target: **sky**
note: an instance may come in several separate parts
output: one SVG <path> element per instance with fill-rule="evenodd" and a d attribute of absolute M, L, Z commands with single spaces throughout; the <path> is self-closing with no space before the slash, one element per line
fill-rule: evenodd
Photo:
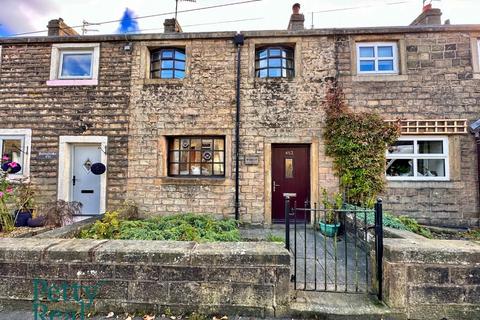
<path fill-rule="evenodd" d="M 178 20 L 185 32 L 267 30 L 281 30 L 287 27 L 293 3 L 298 1 L 301 5 L 301 12 L 305 14 L 305 28 L 327 28 L 389 26 L 406 26 L 422 12 L 422 0 L 266 0 L 237 5 L 183 13 L 178 13 Z M 20 33 L 45 30 L 49 20 L 62 17 L 69 26 L 79 26 L 85 21 L 92 23 L 114 20 L 124 20 L 105 24 L 88 26 L 87 34 L 140 33 L 156 33 L 163 32 L 163 21 L 167 18 L 173 18 L 173 14 L 134 20 L 133 17 L 173 12 L 175 8 L 175 0 L 0 0 L 0 36 L 10 36 Z M 480 24 L 480 0 L 442 0 L 433 2 L 433 6 L 443 10 L 443 20 L 450 19 L 452 24 Z M 179 1 L 179 11 L 244 1 L 247 0 L 193 0 Z M 46 35 L 46 31 L 28 35 L 39 36 Z M 76 28 L 77 32 L 82 33 L 81 28 Z M 354 9 L 342 10 L 354 7 Z"/>

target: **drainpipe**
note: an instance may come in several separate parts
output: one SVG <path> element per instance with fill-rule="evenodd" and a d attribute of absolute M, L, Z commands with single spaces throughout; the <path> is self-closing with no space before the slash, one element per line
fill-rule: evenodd
<path fill-rule="evenodd" d="M 235 135 L 235 219 L 239 220 L 240 216 L 239 209 L 240 209 L 239 190 L 239 167 L 240 145 L 240 83 L 241 79 L 240 75 L 241 67 L 241 48 L 244 43 L 244 35 L 239 33 L 234 36 L 234 43 L 237 49 L 237 63 L 236 70 L 237 68 L 236 91 L 236 112 Z"/>

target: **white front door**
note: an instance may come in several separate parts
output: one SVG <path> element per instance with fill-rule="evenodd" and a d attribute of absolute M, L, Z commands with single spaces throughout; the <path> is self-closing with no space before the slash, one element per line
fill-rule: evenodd
<path fill-rule="evenodd" d="M 101 176 L 93 174 L 90 169 L 93 164 L 101 161 L 101 152 L 100 145 L 74 145 L 73 148 L 72 185 L 72 200 L 82 203 L 82 214 L 89 215 L 93 215 L 100 214 L 100 210 Z"/>

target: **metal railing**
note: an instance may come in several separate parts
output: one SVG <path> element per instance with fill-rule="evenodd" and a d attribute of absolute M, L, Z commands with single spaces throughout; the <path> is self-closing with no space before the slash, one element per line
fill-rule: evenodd
<path fill-rule="evenodd" d="M 292 252 L 294 258 L 292 280 L 294 284 L 294 288 L 300 290 L 357 293 L 366 293 L 372 290 L 372 280 L 376 281 L 377 298 L 382 299 L 382 271 L 383 249 L 382 202 L 380 198 L 376 203 L 374 209 L 363 208 L 352 206 L 345 206 L 340 209 L 318 208 L 315 202 L 312 208 L 307 201 L 302 208 L 298 208 L 295 202 L 293 207 L 290 206 L 290 199 L 285 197 L 285 247 Z M 373 279 L 371 275 L 372 268 L 370 261 L 373 251 L 375 255 L 375 274 Z M 299 212 L 305 218 L 301 220 L 296 218 Z"/>

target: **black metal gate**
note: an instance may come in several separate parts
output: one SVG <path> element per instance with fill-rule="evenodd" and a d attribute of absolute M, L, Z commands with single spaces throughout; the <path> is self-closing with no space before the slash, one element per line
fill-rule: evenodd
<path fill-rule="evenodd" d="M 296 203 L 291 208 L 289 198 L 285 198 L 286 247 L 294 255 L 292 280 L 296 290 L 360 293 L 373 292 L 373 281 L 377 284 L 375 290 L 381 301 L 382 283 L 383 238 L 382 213 L 382 202 L 380 198 L 376 203 L 374 209 L 363 208 L 345 204 L 341 209 L 334 209 L 318 208 L 316 203 L 313 207 L 305 203 L 303 208 L 296 207 Z M 306 219 L 299 222 L 296 218 L 299 211 L 304 211 Z M 327 215 L 333 216 L 334 221 L 328 225 L 323 222 L 327 221 Z M 371 276 L 371 270 L 375 270 L 374 280 Z M 371 265 L 372 256 L 375 264 L 373 269 Z"/>

